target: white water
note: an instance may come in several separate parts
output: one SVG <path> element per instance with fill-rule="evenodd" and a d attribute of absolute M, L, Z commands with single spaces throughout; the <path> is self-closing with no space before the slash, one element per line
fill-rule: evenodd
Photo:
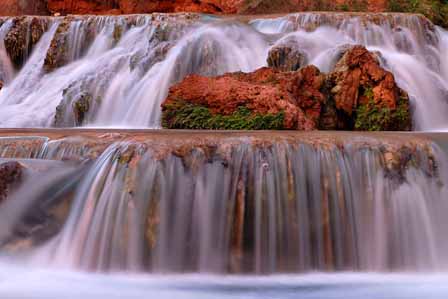
<path fill-rule="evenodd" d="M 159 144 L 157 138 L 149 142 L 118 142 L 107 147 L 88 170 L 73 192 L 73 203 L 63 229 L 39 249 L 31 251 L 32 263 L 95 271 L 121 271 L 167 273 L 197 272 L 204 273 L 292 273 L 312 271 L 445 271 L 448 266 L 448 242 L 445 235 L 448 190 L 445 186 L 448 176 L 445 154 L 437 145 L 417 142 L 392 151 L 401 155 L 398 160 L 410 159 L 399 173 L 397 168 L 389 168 L 387 142 L 359 136 L 341 146 L 279 140 L 271 147 L 252 147 L 248 138 L 224 138 L 210 159 L 199 147 L 182 158 L 172 155 L 157 159 L 153 157 L 153 152 L 177 146 L 176 142 Z M 36 144 L 30 151 L 39 152 L 38 159 L 50 159 L 80 161 L 92 155 L 87 142 L 78 137 Z M 58 179 L 51 185 L 43 179 L 38 179 L 34 190 L 47 188 L 50 195 L 65 187 Z M 40 200 L 41 196 L 25 184 L 16 195 L 28 202 Z M 8 228 L 5 235 L 17 236 L 9 218 L 2 226 Z M 12 140 L 4 140 L 3 152 L 8 153 L 10 148 L 17 149 Z M 2 207 L 9 214 L 8 203 L 19 203 L 14 194 Z M 62 169 L 70 170 L 70 163 Z M 25 137 L 23 144 L 30 141 Z"/>
<path fill-rule="evenodd" d="M 90 299 L 142 299 L 146 298 L 175 299 L 258 299 L 262 298 L 277 299 L 357 299 L 361 298 L 378 299 L 445 299 L 448 295 L 448 278 L 446 274 L 365 274 L 357 273 L 290 275 L 279 275 L 264 277 L 242 276 L 186 275 L 163 276 L 122 274 L 106 275 L 79 273 L 56 270 L 45 268 L 32 268 L 17 264 L 0 262 L 0 297 L 7 299 L 77 299 L 81 298 Z"/>
<path fill-rule="evenodd" d="M 69 97 L 63 110 L 63 126 L 77 126 L 71 115 L 71 107 L 79 95 L 88 94 L 94 99 L 83 125 L 87 126 L 130 127 L 160 128 L 160 105 L 166 96 L 170 86 L 189 74 L 215 75 L 238 70 L 249 72 L 265 65 L 268 51 L 272 45 L 288 41 L 296 41 L 300 49 L 306 53 L 309 64 L 314 64 L 324 71 L 330 70 L 340 52 L 339 48 L 346 44 L 362 44 L 373 50 L 381 52 L 384 65 L 396 75 L 400 86 L 410 93 L 413 102 L 415 127 L 419 130 L 445 130 L 448 126 L 448 61 L 448 33 L 439 27 L 432 31 L 426 22 L 415 16 L 386 16 L 381 19 L 381 24 L 363 20 L 358 17 L 349 18 L 336 14 L 331 17 L 317 14 L 299 14 L 276 19 L 251 21 L 250 26 L 234 21 L 203 17 L 199 20 L 168 19 L 146 16 L 139 17 L 133 26 L 125 17 L 99 17 L 73 21 L 68 32 L 68 64 L 50 73 L 44 73 L 42 67 L 50 41 L 55 31 L 54 25 L 35 48 L 33 54 L 12 82 L 7 82 L 7 87 L 0 91 L 0 127 L 45 127 L 53 125 L 56 108 L 62 101 L 64 89 Z M 96 34 L 90 43 L 86 45 L 88 29 L 93 22 Z M 116 34 L 116 28 L 120 28 L 121 36 Z"/>

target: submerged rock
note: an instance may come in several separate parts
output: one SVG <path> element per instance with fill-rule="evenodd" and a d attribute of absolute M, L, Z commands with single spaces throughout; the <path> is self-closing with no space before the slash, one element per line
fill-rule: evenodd
<path fill-rule="evenodd" d="M 362 130 L 371 131 L 408 130 L 412 128 L 408 95 L 398 87 L 392 74 L 381 67 L 376 54 L 361 46 L 355 46 L 347 49 L 333 71 L 328 75 L 321 73 L 315 66 L 308 66 L 296 71 L 283 71 L 297 66 L 296 60 L 288 60 L 291 50 L 280 49 L 268 59 L 275 68 L 263 68 L 251 73 L 231 73 L 216 77 L 190 76 L 171 88 L 168 97 L 162 105 L 162 124 L 164 128 L 183 129 L 259 129 L 328 130 Z"/>
<path fill-rule="evenodd" d="M 0 164 L 0 203 L 7 198 L 9 192 L 12 185 L 19 183 L 22 177 L 23 172 L 23 168 L 20 163 L 13 161 L 15 162 L 8 162 Z"/>

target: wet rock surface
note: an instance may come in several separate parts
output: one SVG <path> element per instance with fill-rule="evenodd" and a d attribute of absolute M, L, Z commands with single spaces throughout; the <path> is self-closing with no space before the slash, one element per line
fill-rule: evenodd
<path fill-rule="evenodd" d="M 48 20 L 43 18 L 31 17 L 18 17 L 13 19 L 13 24 L 4 40 L 5 48 L 15 67 L 20 68 L 28 57 L 36 44 L 37 44 L 42 36 L 48 30 Z"/>
<path fill-rule="evenodd" d="M 276 69 L 282 71 L 295 71 L 306 65 L 307 61 L 306 54 L 302 51 L 300 49 L 298 44 L 293 42 L 277 45 L 270 49 L 267 60 L 268 66 Z"/>
<path fill-rule="evenodd" d="M 382 68 L 375 53 L 371 53 L 364 46 L 354 46 L 345 49 L 343 54 L 331 73 L 323 74 L 315 66 L 309 66 L 290 72 L 284 70 L 291 70 L 291 65 L 297 66 L 296 60 L 288 61 L 289 47 L 286 53 L 283 48 L 275 54 L 269 55 L 268 62 L 276 68 L 263 68 L 251 73 L 231 73 L 216 77 L 190 76 L 171 88 L 168 97 L 162 105 L 163 127 L 173 129 L 254 129 L 236 118 L 249 119 L 259 116 L 278 116 L 282 113 L 281 126 L 269 125 L 258 129 L 328 130 L 401 131 L 411 130 L 412 127 L 408 94 L 398 87 L 392 74 Z M 247 115 L 237 115 L 242 109 L 247 109 Z M 233 127 L 228 124 L 228 120 L 239 123 Z"/>
<path fill-rule="evenodd" d="M 18 162 L 11 162 L 0 163 L 0 203 L 7 198 L 9 192 L 12 186 L 19 183 L 22 177 L 23 171 L 23 166 Z"/>
<path fill-rule="evenodd" d="M 50 72 L 54 70 L 59 67 L 63 66 L 67 62 L 68 56 L 67 58 L 68 47 L 67 49 L 68 43 L 68 33 L 72 19 L 70 18 L 64 18 L 62 22 L 59 25 L 56 31 L 52 40 L 45 59 L 44 64 L 44 68 L 46 72 Z"/>

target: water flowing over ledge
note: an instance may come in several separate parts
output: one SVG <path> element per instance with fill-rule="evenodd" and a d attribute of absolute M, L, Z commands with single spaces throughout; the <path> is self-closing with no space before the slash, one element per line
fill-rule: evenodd
<path fill-rule="evenodd" d="M 115 16 L 24 17 L 0 19 L 0 80 L 6 85 L 0 92 L 0 127 L 100 126 L 160 128 L 160 105 L 165 98 L 170 86 L 192 73 L 210 76 L 236 71 L 250 72 L 265 65 L 268 51 L 273 46 L 287 42 L 295 42 L 306 57 L 306 64 L 314 64 L 324 71 L 331 69 L 345 44 L 361 44 L 381 53 L 383 65 L 394 73 L 401 88 L 409 92 L 412 99 L 414 124 L 417 130 L 443 130 L 447 128 L 448 63 L 447 58 L 448 40 L 447 33 L 419 15 L 395 14 L 304 13 L 254 19 L 244 17 L 218 17 L 195 14 L 166 14 Z"/>
<path fill-rule="evenodd" d="M 24 169 L 24 177 L 0 204 L 0 243 L 4 253 L 27 254 L 34 263 L 98 271 L 257 273 L 358 270 L 363 271 L 429 271 L 446 270 L 448 243 L 444 235 L 447 187 L 446 144 L 444 134 L 358 134 L 352 133 L 240 132 L 114 131 L 72 130 L 10 131 L 1 132 L 0 147 L 3 162 L 18 161 Z"/>

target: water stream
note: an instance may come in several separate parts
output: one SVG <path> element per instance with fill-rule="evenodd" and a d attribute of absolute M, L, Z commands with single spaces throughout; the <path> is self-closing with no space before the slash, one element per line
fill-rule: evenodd
<path fill-rule="evenodd" d="M 0 127 L 91 126 L 160 128 L 160 105 L 172 84 L 193 73 L 211 76 L 236 71 L 249 72 L 265 65 L 268 51 L 273 46 L 286 42 L 295 42 L 306 55 L 307 63 L 316 65 L 323 71 L 331 70 L 343 46 L 349 44 L 361 44 L 381 53 L 383 65 L 394 73 L 400 86 L 411 94 L 414 124 L 417 130 L 445 130 L 448 126 L 445 116 L 448 112 L 447 96 L 448 92 L 447 33 L 443 29 L 435 27 L 424 18 L 414 15 L 394 15 L 352 16 L 341 14 L 321 14 L 304 13 L 271 19 L 254 19 L 247 24 L 237 20 L 196 15 L 167 16 L 163 15 L 145 16 L 85 17 L 69 21 L 69 26 L 64 27 L 66 20 L 56 19 L 34 49 L 24 66 L 12 80 L 5 80 L 6 87 L 0 91 Z M 45 63 L 52 54 L 52 39 L 64 40 L 58 46 L 67 52 L 63 63 L 53 71 L 45 71 Z M 71 107 L 82 97 L 91 99 L 89 110 L 82 123 L 78 123 L 73 119 Z M 6 68 L 3 76 L 10 79 L 12 71 Z M 6 21 L 1 28 L 6 32 L 11 24 Z"/>

